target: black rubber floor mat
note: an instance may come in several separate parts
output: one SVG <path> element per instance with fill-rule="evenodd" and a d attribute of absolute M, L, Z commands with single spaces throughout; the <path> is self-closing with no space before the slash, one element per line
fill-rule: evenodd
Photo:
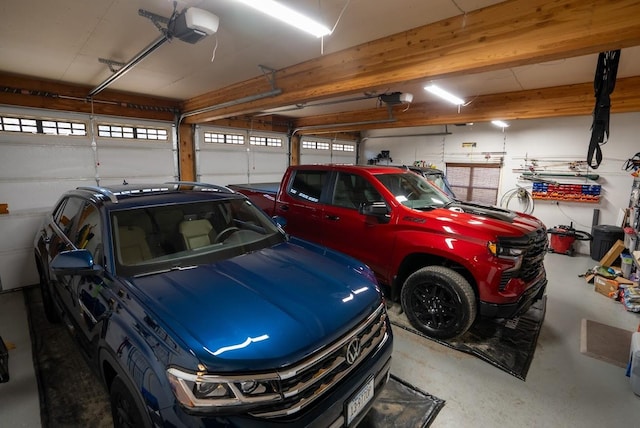
<path fill-rule="evenodd" d="M 429 427 L 444 405 L 444 401 L 420 390 L 391 374 L 389 381 L 378 397 L 367 415 L 357 427 L 362 428 L 386 428 L 390 427 L 419 428 Z"/>
<path fill-rule="evenodd" d="M 46 320 L 40 291 L 36 286 L 23 289 L 28 313 L 34 362 L 40 398 L 41 421 L 44 428 L 64 428 L 81 427 L 104 428 L 113 427 L 108 396 L 106 391 L 96 374 L 90 369 L 86 360 L 81 354 L 78 346 L 64 324 L 51 324 Z"/>
<path fill-rule="evenodd" d="M 411 332 L 449 347 L 475 356 L 524 381 L 528 371 L 535 352 L 538 338 L 546 312 L 546 296 L 532 305 L 528 311 L 519 317 L 511 319 L 485 319 L 476 322 L 467 333 L 455 339 L 448 341 L 430 338 L 417 330 L 410 324 L 406 316 L 400 310 L 400 304 L 393 304 L 388 310 L 392 324 Z"/>
<path fill-rule="evenodd" d="M 63 324 L 51 324 L 46 320 L 40 290 L 35 287 L 24 288 L 25 301 L 28 309 L 34 360 L 40 395 L 41 418 L 43 428 L 62 428 L 81 427 L 104 428 L 113 427 L 108 396 L 95 373 L 91 371 L 86 360 L 81 354 L 78 346 Z M 391 375 L 390 380 L 378 396 L 371 410 L 359 426 L 368 428 L 391 427 L 424 428 L 430 424 L 444 405 L 444 401 L 420 390 Z"/>

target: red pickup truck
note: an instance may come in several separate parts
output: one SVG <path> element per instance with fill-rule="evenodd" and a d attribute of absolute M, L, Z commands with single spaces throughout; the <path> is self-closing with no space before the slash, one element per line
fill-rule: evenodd
<path fill-rule="evenodd" d="M 548 247 L 547 232 L 544 223 L 532 216 L 490 206 L 456 201 L 415 173 L 397 168 L 376 166 L 300 165 L 289 167 L 280 184 L 230 185 L 235 190 L 243 193 L 270 215 L 285 218 L 287 233 L 346 253 L 368 264 L 382 284 L 389 287 L 391 300 L 400 301 L 409 320 L 415 328 L 430 336 L 443 339 L 455 337 L 467 331 L 478 316 L 487 317 L 510 318 L 525 312 L 533 302 L 544 295 L 547 282 L 543 261 Z"/>

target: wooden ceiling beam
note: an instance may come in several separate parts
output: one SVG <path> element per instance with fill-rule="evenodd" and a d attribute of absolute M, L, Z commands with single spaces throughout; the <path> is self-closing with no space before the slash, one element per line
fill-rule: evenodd
<path fill-rule="evenodd" d="M 263 111 L 273 108 L 384 88 L 394 84 L 490 71 L 640 45 L 640 2 L 632 0 L 509 0 L 491 6 L 370 42 L 276 71 L 274 75 L 275 86 L 282 91 L 280 95 L 234 104 L 233 101 L 268 92 L 273 89 L 265 77 L 258 77 L 195 97 L 184 102 L 182 110 L 186 112 L 200 112 L 184 119 L 189 123 L 201 123 L 233 116 Z"/>
<path fill-rule="evenodd" d="M 168 121 L 174 121 L 180 106 L 177 100 L 160 99 L 151 97 L 106 90 L 102 92 L 93 99 L 93 103 L 86 96 L 92 88 L 76 85 L 63 83 L 4 73 L 0 73 L 0 104 L 67 111 L 101 115 L 109 115 Z"/>
<path fill-rule="evenodd" d="M 317 134 L 334 130 L 351 131 L 373 129 L 383 127 L 374 123 L 368 124 L 362 123 L 380 121 L 384 128 L 393 128 L 438 125 L 449 125 L 461 123 L 490 121 L 495 119 L 510 120 L 588 115 L 592 114 L 595 104 L 593 83 L 578 84 L 523 91 L 478 96 L 470 104 L 460 107 L 459 113 L 457 107 L 443 102 L 433 102 L 403 106 L 394 106 L 393 111 L 394 122 L 388 122 L 389 116 L 386 107 L 297 119 L 294 124 L 297 134 Z M 611 97 L 611 113 L 635 112 L 640 111 L 640 76 L 617 80 L 615 89 Z"/>

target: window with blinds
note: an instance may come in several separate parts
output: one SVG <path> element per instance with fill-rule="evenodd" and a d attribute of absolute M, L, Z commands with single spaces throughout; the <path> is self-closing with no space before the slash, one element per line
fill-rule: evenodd
<path fill-rule="evenodd" d="M 501 164 L 478 164 L 446 163 L 446 176 L 457 198 L 464 201 L 470 201 L 487 203 L 493 205 L 497 205 L 498 189 L 499 185 Z"/>

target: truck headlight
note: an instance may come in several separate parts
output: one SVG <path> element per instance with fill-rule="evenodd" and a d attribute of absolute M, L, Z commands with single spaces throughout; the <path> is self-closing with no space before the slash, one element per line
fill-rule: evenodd
<path fill-rule="evenodd" d="M 277 402 L 283 398 L 279 391 L 279 385 L 278 376 L 274 374 L 261 374 L 242 376 L 229 376 L 209 374 L 202 372 L 193 373 L 172 366 L 166 372 L 176 398 L 183 406 L 193 410 L 216 411 L 245 411 L 253 406 Z"/>
<path fill-rule="evenodd" d="M 510 260 L 514 262 L 515 266 L 508 270 L 516 270 L 520 268 L 523 258 L 524 254 L 524 250 L 519 248 L 502 246 L 498 243 L 490 241 L 487 245 L 488 251 L 494 256 L 504 259 Z"/>

